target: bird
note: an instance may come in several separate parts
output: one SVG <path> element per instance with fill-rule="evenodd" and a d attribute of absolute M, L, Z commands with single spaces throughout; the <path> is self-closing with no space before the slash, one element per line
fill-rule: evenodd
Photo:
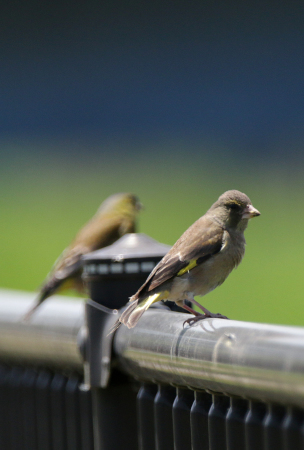
<path fill-rule="evenodd" d="M 72 242 L 62 253 L 57 260 L 42 286 L 35 304 L 26 314 L 23 318 L 25 321 L 29 319 L 37 308 L 49 297 L 55 293 L 65 289 L 74 288 L 82 293 L 84 289 L 81 277 L 82 261 L 82 256 L 90 252 L 110 245 L 126 233 L 132 233 L 136 231 L 136 220 L 138 212 L 142 209 L 142 205 L 137 196 L 130 193 L 118 193 L 110 196 L 102 203 L 97 212 L 93 217 L 78 233 Z"/>
<path fill-rule="evenodd" d="M 152 271 L 145 282 L 130 299 L 128 305 L 114 325 L 111 332 L 117 330 L 122 323 L 131 329 L 136 325 L 143 314 L 152 304 L 161 300 L 171 300 L 195 316 L 183 322 L 191 326 L 199 320 L 207 318 L 220 318 L 227 319 L 225 315 L 212 313 L 195 300 L 193 296 L 203 296 L 222 284 L 233 269 L 239 265 L 245 253 L 245 241 L 244 232 L 248 224 L 249 219 L 260 215 L 259 211 L 255 208 L 247 195 L 237 190 L 229 190 L 222 194 L 206 213 L 187 229 L 169 251 Z M 203 314 L 196 311 L 184 302 L 187 300 L 196 305 L 202 310 Z"/>

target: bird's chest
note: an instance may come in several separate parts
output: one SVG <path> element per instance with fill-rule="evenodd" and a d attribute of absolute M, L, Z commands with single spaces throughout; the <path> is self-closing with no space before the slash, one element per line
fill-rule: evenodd
<path fill-rule="evenodd" d="M 235 239 L 225 232 L 223 239 L 223 245 L 220 252 L 212 256 L 206 261 L 189 272 L 187 278 L 188 290 L 194 292 L 194 295 L 204 295 L 223 283 L 233 269 L 241 262 L 245 249 L 245 240 L 241 239 L 239 240 Z"/>
<path fill-rule="evenodd" d="M 223 235 L 223 244 L 220 252 L 216 255 L 217 257 L 216 262 L 217 260 L 219 264 L 231 266 L 232 264 L 232 268 L 236 267 L 241 261 L 244 255 L 245 251 L 245 244 L 246 244 L 244 236 L 242 233 L 232 234 L 225 231 Z"/>

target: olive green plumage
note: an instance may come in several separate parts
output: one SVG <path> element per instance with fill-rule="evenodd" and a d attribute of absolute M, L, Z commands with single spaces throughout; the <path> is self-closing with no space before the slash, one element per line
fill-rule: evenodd
<path fill-rule="evenodd" d="M 111 196 L 104 201 L 94 216 L 78 233 L 70 245 L 63 252 L 55 263 L 45 282 L 42 286 L 35 305 L 26 315 L 23 319 L 28 319 L 40 304 L 47 298 L 57 292 L 69 288 L 74 288 L 81 292 L 83 289 L 83 284 L 81 278 L 82 256 L 90 252 L 110 245 L 126 233 L 131 233 L 136 231 L 136 218 L 138 213 L 142 206 L 137 197 L 129 193 L 119 193 Z"/>
<path fill-rule="evenodd" d="M 241 261 L 245 251 L 245 243 L 244 232 L 250 218 L 260 215 L 246 195 L 236 190 L 224 192 L 219 198 L 203 216 L 190 226 L 150 274 L 146 281 L 130 299 L 130 304 L 122 314 L 113 329 L 114 331 L 122 323 L 130 328 L 134 327 L 144 312 L 155 302 L 164 299 L 174 301 L 179 305 L 194 314 L 196 318 L 189 319 L 189 323 L 208 317 L 226 317 L 219 314 L 212 314 L 192 298 L 197 295 L 203 296 L 224 282 L 229 274 Z M 185 299 L 195 303 L 204 311 L 204 316 L 198 313 L 184 303 Z"/>

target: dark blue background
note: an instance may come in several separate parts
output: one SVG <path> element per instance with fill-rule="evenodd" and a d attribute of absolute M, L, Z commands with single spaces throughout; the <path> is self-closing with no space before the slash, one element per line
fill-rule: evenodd
<path fill-rule="evenodd" d="M 2 5 L 0 19 L 1 55 L 0 86 L 0 138 L 75 135 L 97 135 L 102 138 L 122 136 L 205 136 L 218 140 L 234 140 L 249 148 L 265 149 L 272 140 L 302 139 L 304 118 L 303 60 L 304 48 L 303 2 L 229 2 L 193 1 L 119 2 L 31 1 L 23 2 L 14 0 Z"/>

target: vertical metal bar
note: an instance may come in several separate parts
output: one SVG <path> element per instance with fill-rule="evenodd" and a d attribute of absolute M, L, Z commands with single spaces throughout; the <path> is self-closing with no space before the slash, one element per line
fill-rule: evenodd
<path fill-rule="evenodd" d="M 302 431 L 304 422 L 304 411 L 297 408 L 289 407 L 287 414 L 283 422 L 283 450 L 301 450 L 304 448 L 304 444 Z"/>
<path fill-rule="evenodd" d="M 53 450 L 66 450 L 67 446 L 66 441 L 66 427 L 65 418 L 66 414 L 65 405 L 65 392 L 66 378 L 62 375 L 57 373 L 53 377 L 50 388 L 50 398 L 51 414 L 51 418 L 52 440 Z"/>
<path fill-rule="evenodd" d="M 209 444 L 210 450 L 226 450 L 227 447 L 226 442 L 226 417 L 230 402 L 228 397 L 221 395 L 213 394 L 212 396 L 213 402 L 210 409 L 208 418 L 209 428 Z"/>
<path fill-rule="evenodd" d="M 87 388 L 87 386 L 82 384 L 78 384 L 79 396 L 80 413 L 81 443 L 81 450 L 97 450 L 97 448 L 94 448 L 93 425 L 93 416 L 92 399 L 92 395 L 91 390 Z"/>
<path fill-rule="evenodd" d="M 9 370 L 1 365 L 0 370 L 0 449 L 10 449 L 9 428 L 9 418 L 8 409 L 9 399 L 8 384 Z"/>
<path fill-rule="evenodd" d="M 137 398 L 137 410 L 138 426 L 138 430 L 139 450 L 155 450 L 155 435 L 154 412 L 154 401 L 157 391 L 157 385 L 148 383 L 143 383 L 138 393 Z"/>
<path fill-rule="evenodd" d="M 265 450 L 283 450 L 283 436 L 282 429 L 284 418 L 286 414 L 286 408 L 283 406 L 270 404 L 268 407 L 268 411 L 266 415 L 264 420 L 265 440 Z"/>
<path fill-rule="evenodd" d="M 245 419 L 245 426 L 246 446 L 246 450 L 251 450 L 264 449 L 264 434 L 263 423 L 266 413 L 266 404 L 259 402 L 250 401 L 250 408 Z"/>
<path fill-rule="evenodd" d="M 227 445 L 227 450 L 245 450 L 245 418 L 248 412 L 248 401 L 240 398 L 230 397 L 230 407 L 227 414 L 226 421 Z"/>
<path fill-rule="evenodd" d="M 156 450 L 174 450 L 173 427 L 172 408 L 174 400 L 176 395 L 176 391 L 173 387 L 166 385 L 158 385 L 158 391 L 155 398 L 154 405 L 155 428 L 156 444 Z"/>
<path fill-rule="evenodd" d="M 36 372 L 30 369 L 26 369 L 24 373 L 22 380 L 22 414 L 24 434 L 23 436 L 24 444 L 24 448 L 26 449 L 37 450 L 37 441 L 36 418 L 36 414 L 34 398 L 35 398 L 35 388 L 37 376 Z"/>
<path fill-rule="evenodd" d="M 50 395 L 50 391 L 52 376 L 49 372 L 41 371 L 38 375 L 36 383 L 35 401 L 36 405 L 36 412 L 37 434 L 37 441 L 39 450 L 51 450 L 52 448 L 51 418 Z"/>
<path fill-rule="evenodd" d="M 129 382 L 110 386 L 106 389 L 98 388 L 92 388 L 93 419 L 94 423 L 94 450 L 115 449 L 119 449 L 138 450 L 137 428 L 136 407 L 136 393 Z"/>
<path fill-rule="evenodd" d="M 82 450 L 81 441 L 80 411 L 79 390 L 78 391 L 79 378 L 71 376 L 67 381 L 65 389 L 65 405 L 66 415 L 65 420 L 66 426 L 67 450 Z M 86 448 L 90 447 L 83 447 Z"/>
<path fill-rule="evenodd" d="M 190 411 L 194 401 L 194 393 L 189 389 L 177 387 L 177 395 L 174 401 L 173 406 L 173 422 L 174 444 L 175 450 L 191 450 L 191 439 L 190 416 Z"/>
<path fill-rule="evenodd" d="M 190 416 L 191 424 L 191 428 L 192 450 L 209 450 L 209 439 L 208 416 L 209 412 L 212 402 L 212 395 L 205 392 L 195 391 L 195 399 L 191 409 Z"/>
<path fill-rule="evenodd" d="M 22 397 L 21 382 L 24 372 L 22 369 L 14 367 L 10 370 L 8 390 L 9 394 L 9 400 L 8 404 L 9 418 L 10 442 L 10 450 L 24 450 L 24 439 L 23 441 L 24 433 L 22 411 Z"/>

